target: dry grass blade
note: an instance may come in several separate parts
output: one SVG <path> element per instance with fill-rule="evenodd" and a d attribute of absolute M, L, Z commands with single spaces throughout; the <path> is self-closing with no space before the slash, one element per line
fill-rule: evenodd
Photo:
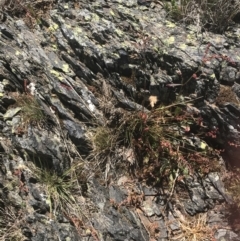
<path fill-rule="evenodd" d="M 210 227 L 207 224 L 207 213 L 202 213 L 204 214 L 199 214 L 195 216 L 190 218 L 186 218 L 184 217 L 180 214 L 178 219 L 181 231 L 182 231 L 182 241 L 210 241 L 214 240 L 214 230 Z"/>
<path fill-rule="evenodd" d="M 187 23 L 192 23 L 203 28 L 207 28 L 212 31 L 220 33 L 223 33 L 227 28 L 236 15 L 240 12 L 240 2 L 237 0 L 229 1 L 231 0 L 182 0 L 180 1 L 172 0 L 171 3 L 165 2 L 165 8 L 169 14 L 174 20 L 181 21 Z"/>
<path fill-rule="evenodd" d="M 19 213 L 11 207 L 8 207 L 7 203 L 5 206 L 6 207 L 1 207 L 0 210 L 0 241 L 21 241 L 25 240 L 26 237 L 22 234 L 20 225 L 21 223 L 22 215 L 23 214 Z"/>

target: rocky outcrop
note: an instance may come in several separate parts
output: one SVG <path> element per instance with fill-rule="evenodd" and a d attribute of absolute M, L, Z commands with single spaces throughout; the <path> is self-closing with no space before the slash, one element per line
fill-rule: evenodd
<path fill-rule="evenodd" d="M 148 240 L 183 240 L 186 217 L 208 212 L 208 218 L 199 219 L 200 225 L 199 230 L 205 226 L 214 227 L 216 240 L 239 240 L 238 234 L 227 228 L 222 207 L 223 202 L 231 203 L 231 198 L 226 193 L 219 173 L 212 172 L 205 176 L 197 175 L 187 177 L 171 190 L 157 186 L 151 187 L 143 181 L 136 181 L 127 170 L 132 168 L 125 149 L 120 145 L 104 164 L 101 160 L 97 163 L 91 159 L 93 147 L 91 142 L 94 127 L 121 122 L 124 113 L 139 111 L 151 112 L 153 107 L 162 103 L 169 104 L 176 100 L 193 103 L 189 110 L 201 113 L 203 126 L 209 135 L 200 137 L 210 146 L 225 150 L 223 158 L 218 160 L 224 169 L 224 162 L 237 165 L 235 158 L 239 150 L 239 109 L 240 59 L 239 23 L 232 26 L 222 35 L 199 31 L 196 26 L 190 25 L 186 27 L 166 19 L 166 13 L 160 1 L 139 1 L 135 0 L 123 1 L 81 1 L 77 3 L 69 1 L 60 1 L 51 9 L 49 17 L 44 17 L 39 25 L 29 28 L 22 19 L 15 19 L 7 14 L 0 26 L 0 129 L 1 170 L 0 195 L 0 211 L 12 225 L 4 228 L 6 240 L 10 240 L 8 233 L 12 233 L 20 240 Z M 73 171 L 77 177 L 73 203 L 69 194 L 67 203 L 72 207 L 64 212 L 57 212 L 57 204 L 53 205 L 50 195 L 49 185 L 55 188 L 66 182 L 68 176 L 64 173 L 72 167 L 81 165 L 81 172 Z M 31 168 L 32 161 L 38 169 L 52 171 L 54 178 L 42 183 L 37 171 Z M 156 96 L 156 101 L 151 104 L 148 96 Z M 193 134 L 197 135 L 199 128 L 192 126 Z M 65 188 L 61 193 L 66 194 Z"/>

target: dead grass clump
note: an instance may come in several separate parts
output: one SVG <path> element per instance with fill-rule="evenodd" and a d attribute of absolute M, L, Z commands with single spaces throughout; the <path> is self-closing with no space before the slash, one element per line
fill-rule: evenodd
<path fill-rule="evenodd" d="M 179 215 L 179 218 L 178 218 L 180 229 L 182 233 L 179 238 L 179 240 L 190 241 L 208 241 L 215 240 L 214 237 L 214 232 L 213 228 L 208 226 L 207 223 L 207 213 L 202 213 L 204 214 L 199 214 L 193 217 L 189 218 L 184 217 L 183 215 Z"/>
<path fill-rule="evenodd" d="M 191 0 L 182 0 L 180 1 L 172 0 L 171 3 L 165 3 L 165 7 L 169 14 L 172 18 L 178 21 L 182 21 L 186 23 L 191 23 L 195 24 L 201 28 L 207 28 L 212 31 L 220 33 L 223 33 L 227 28 L 236 15 L 240 12 L 240 2 L 237 0 L 230 1 L 228 0 L 197 0 L 199 1 Z"/>
<path fill-rule="evenodd" d="M 233 103 L 237 105 L 238 107 L 240 103 L 239 102 L 237 96 L 234 92 L 230 86 L 228 86 L 220 85 L 220 90 L 218 94 L 218 97 L 216 99 L 216 103 L 219 105 L 223 105 L 227 103 Z"/>
<path fill-rule="evenodd" d="M 7 204 L 0 208 L 0 241 L 22 241 L 26 239 L 22 233 L 21 231 L 22 213 L 12 207 Z"/>
<path fill-rule="evenodd" d="M 225 176 L 224 180 L 224 184 L 226 189 L 232 200 L 232 202 L 226 205 L 227 209 L 227 217 L 229 225 L 235 232 L 240 232 L 240 221 L 239 223 L 240 217 L 240 169 L 238 168 L 234 168 L 236 169 L 231 169 L 229 173 Z"/>
<path fill-rule="evenodd" d="M 0 7 L 3 11 L 7 13 L 13 17 L 23 17 L 26 21 L 26 22 L 29 27 L 33 27 L 36 24 L 40 24 L 41 22 L 41 18 L 47 15 L 49 11 L 52 8 L 53 4 L 57 1 L 53 0 L 32 0 L 34 1 L 28 0 L 2 0 L 1 3 Z"/>
<path fill-rule="evenodd" d="M 105 162 L 114 152 L 115 151 L 118 144 L 118 134 L 112 129 L 106 126 L 100 126 L 96 128 L 91 130 L 91 136 L 90 138 L 92 143 L 93 149 L 91 154 L 90 157 L 92 159 L 98 160 L 98 164 L 105 163 Z"/>

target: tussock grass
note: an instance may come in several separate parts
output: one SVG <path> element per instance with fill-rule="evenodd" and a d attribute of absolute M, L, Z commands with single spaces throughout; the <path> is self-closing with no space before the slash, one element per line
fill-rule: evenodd
<path fill-rule="evenodd" d="M 34 174 L 39 183 L 45 187 L 47 199 L 46 201 L 50 208 L 50 213 L 52 217 L 56 215 L 58 211 L 65 211 L 69 208 L 71 209 L 76 206 L 76 201 L 74 193 L 78 192 L 81 188 L 79 183 L 87 182 L 85 178 L 84 180 L 84 175 L 80 175 L 83 171 L 83 164 L 84 163 L 80 162 L 74 165 L 73 165 L 68 169 L 61 174 L 59 174 L 46 167 L 38 167 L 32 164 L 30 168 Z"/>
<path fill-rule="evenodd" d="M 147 181 L 148 183 L 154 185 L 166 179 L 169 184 L 176 176 L 177 172 L 180 178 L 197 172 L 204 176 L 212 170 L 216 171 L 219 167 L 216 156 L 218 154 L 208 147 L 206 143 L 200 141 L 199 146 L 190 141 L 189 137 L 192 125 L 198 125 L 201 129 L 201 119 L 198 113 L 187 113 L 186 106 L 191 104 L 184 102 L 178 101 L 168 106 L 160 106 L 148 112 L 141 111 L 129 112 L 125 112 L 115 126 L 109 128 L 108 126 L 98 127 L 92 130 L 90 139 L 92 140 L 93 150 L 91 156 L 99 166 L 104 163 L 106 171 L 114 162 L 116 154 L 121 156 L 121 151 L 124 160 L 129 162 L 131 166 L 129 169 L 141 180 Z M 131 157 L 125 155 L 126 149 L 132 155 Z"/>

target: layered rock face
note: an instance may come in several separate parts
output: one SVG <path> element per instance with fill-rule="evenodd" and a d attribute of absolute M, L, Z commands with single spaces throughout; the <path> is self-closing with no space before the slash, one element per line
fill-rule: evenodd
<path fill-rule="evenodd" d="M 5 13 L 0 26 L 0 160 L 0 214 L 1 240 L 99 240 L 103 241 L 118 240 L 126 241 L 159 240 L 239 240 L 238 234 L 229 221 L 225 205 L 234 202 L 223 186 L 223 177 L 228 166 L 239 166 L 240 68 L 240 25 L 236 22 L 221 35 L 201 30 L 198 26 L 190 24 L 186 26 L 170 21 L 161 1 L 116 0 L 112 1 L 96 0 L 82 1 L 59 1 L 53 4 L 49 14 L 39 19 L 39 24 L 29 24 L 21 18 L 17 18 Z M 183 142 L 202 153 L 207 149 L 217 150 L 220 155 L 214 155 L 219 168 L 209 168 L 204 174 L 196 171 L 186 173 L 178 165 L 170 175 L 167 182 L 159 182 L 155 170 L 153 179 L 139 178 L 141 166 L 138 162 L 139 153 L 134 153 L 138 145 L 125 145 L 124 141 L 112 138 L 112 131 L 122 127 L 126 117 L 144 115 L 157 117 L 155 109 L 179 104 L 197 123 L 182 123 L 173 131 L 184 134 Z M 152 158 L 142 153 L 144 166 Z M 172 118 L 172 113 L 166 113 L 165 118 Z M 96 140 L 102 133 L 103 139 Z"/>

